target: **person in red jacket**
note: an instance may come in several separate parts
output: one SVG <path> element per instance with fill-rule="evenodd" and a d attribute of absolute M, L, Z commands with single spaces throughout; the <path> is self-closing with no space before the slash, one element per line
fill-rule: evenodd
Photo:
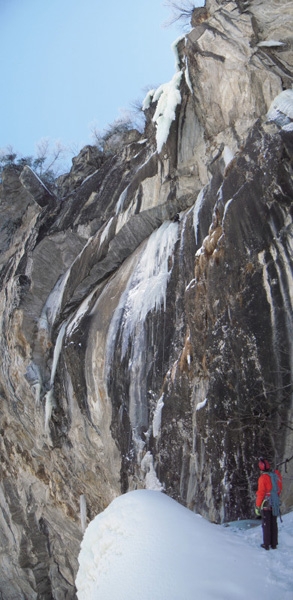
<path fill-rule="evenodd" d="M 279 502 L 277 501 L 277 509 L 275 509 L 273 500 L 277 500 L 272 496 L 275 496 L 273 486 L 273 481 L 275 481 L 277 495 L 279 496 L 282 490 L 282 477 L 279 471 L 270 472 L 270 464 L 266 459 L 260 458 L 258 464 L 261 474 L 258 480 L 258 487 L 256 495 L 256 506 L 255 511 L 258 516 L 262 516 L 263 540 L 261 547 L 267 550 L 271 549 L 276 549 L 278 544 L 278 532 L 277 517 L 279 513 Z"/>

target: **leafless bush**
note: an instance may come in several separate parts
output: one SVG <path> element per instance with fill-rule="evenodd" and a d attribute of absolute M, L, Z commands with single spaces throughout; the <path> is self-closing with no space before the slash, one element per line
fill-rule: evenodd
<path fill-rule="evenodd" d="M 171 26 L 172 24 L 177 23 L 184 29 L 190 27 L 191 18 L 195 8 L 204 5 L 204 1 L 200 1 L 182 0 L 177 2 L 173 0 L 166 0 L 165 6 L 171 9 L 172 13 L 166 24 L 167 26 Z"/>
<path fill-rule="evenodd" d="M 10 165 L 14 165 L 20 169 L 28 165 L 41 179 L 48 186 L 53 187 L 58 176 L 66 171 L 68 167 L 68 158 L 70 153 L 68 149 L 59 141 L 52 142 L 49 138 L 42 138 L 36 145 L 36 156 L 20 156 L 13 149 L 11 145 L 6 148 L 0 149 L 0 180 L 4 168 Z"/>

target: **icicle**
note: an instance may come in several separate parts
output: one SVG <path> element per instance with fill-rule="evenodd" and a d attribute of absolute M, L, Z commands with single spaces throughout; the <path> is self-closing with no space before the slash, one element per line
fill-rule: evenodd
<path fill-rule="evenodd" d="M 162 410 L 164 406 L 163 397 L 164 399 L 164 393 L 159 399 L 156 406 L 154 413 L 152 426 L 153 428 L 153 436 L 154 438 L 158 437 L 161 427 L 161 420 Z"/>
<path fill-rule="evenodd" d="M 53 407 L 55 406 L 55 402 L 53 394 L 53 390 L 51 387 L 50 390 L 46 393 L 45 398 L 45 431 L 48 435 L 50 431 L 49 424 L 51 419 L 52 411 Z"/>
<path fill-rule="evenodd" d="M 40 371 L 38 366 L 33 363 L 31 363 L 28 367 L 27 369 L 26 376 L 27 381 L 30 383 L 34 392 L 36 406 L 39 406 L 40 402 L 40 397 L 42 385 L 42 379 Z"/>
<path fill-rule="evenodd" d="M 193 219 L 193 223 L 195 238 L 196 244 L 198 244 L 198 236 L 199 218 L 199 214 L 203 204 L 204 198 L 204 187 L 199 193 L 196 200 L 194 207 Z"/>
<path fill-rule="evenodd" d="M 41 316 L 39 322 L 39 328 L 49 331 L 54 323 L 59 312 L 61 308 L 62 300 L 64 292 L 70 273 L 70 269 L 68 269 L 66 273 L 59 278 L 48 298 L 42 311 Z"/>
<path fill-rule="evenodd" d="M 224 211 L 222 219 L 222 225 L 224 231 L 225 229 L 225 221 L 228 211 L 229 208 L 231 204 L 235 198 L 230 198 L 226 203 L 224 209 Z"/>
<path fill-rule="evenodd" d="M 189 70 L 187 56 L 185 58 L 185 67 L 184 74 L 186 83 L 191 93 L 192 95 L 193 93 L 193 89 L 189 73 Z"/>
<path fill-rule="evenodd" d="M 96 287 L 85 299 L 81 304 L 75 313 L 72 319 L 70 320 L 66 330 L 66 337 L 69 338 L 77 327 L 78 327 L 79 323 L 87 311 L 91 302 L 92 299 L 96 291 Z"/>
<path fill-rule="evenodd" d="M 40 382 L 37 382 L 33 384 L 32 387 L 34 391 L 35 397 L 35 402 L 36 406 L 39 406 L 40 404 L 40 400 L 41 386 Z"/>
<path fill-rule="evenodd" d="M 62 344 L 66 328 L 67 322 L 64 322 L 61 327 L 57 337 L 54 350 L 52 368 L 51 372 L 50 385 L 53 386 L 59 358 L 61 352 Z"/>
<path fill-rule="evenodd" d="M 108 238 L 109 232 L 113 219 L 113 217 L 111 217 L 108 222 L 103 231 L 102 232 L 100 239 L 100 245 L 102 245 L 104 241 Z"/>
<path fill-rule="evenodd" d="M 86 515 L 87 510 L 86 503 L 86 499 L 84 494 L 80 495 L 80 511 L 81 529 L 84 534 L 87 524 L 87 513 Z"/>
<path fill-rule="evenodd" d="M 124 206 L 124 202 L 127 196 L 127 193 L 129 186 L 127 186 L 120 195 L 120 196 L 117 203 L 115 213 L 117 215 L 122 211 Z"/>

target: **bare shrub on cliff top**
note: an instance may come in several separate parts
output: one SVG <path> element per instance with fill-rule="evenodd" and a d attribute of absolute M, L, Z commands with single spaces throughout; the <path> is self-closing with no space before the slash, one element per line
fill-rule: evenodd
<path fill-rule="evenodd" d="M 53 187 L 58 176 L 66 171 L 68 167 L 67 163 L 68 159 L 68 149 L 59 141 L 52 142 L 49 138 L 42 138 L 36 145 L 36 156 L 19 156 L 17 152 L 15 152 L 11 146 L 1 149 L 0 150 L 0 180 L 4 168 L 10 165 L 14 165 L 20 169 L 25 166 L 29 166 L 47 186 Z"/>
<path fill-rule="evenodd" d="M 92 124 L 91 129 L 91 135 L 93 142 L 104 155 L 107 156 L 114 154 L 121 146 L 121 142 L 123 145 L 123 138 L 126 133 L 134 129 L 141 133 L 142 133 L 144 126 L 144 115 L 142 112 L 141 103 L 139 106 L 139 101 L 135 101 L 137 102 L 132 104 L 132 110 L 125 110 L 123 115 L 115 120 L 102 131 L 97 128 L 95 124 Z"/>
<path fill-rule="evenodd" d="M 167 1 L 163 4 L 167 7 L 172 10 L 170 18 L 166 21 L 166 26 L 170 26 L 175 23 L 177 23 L 184 29 L 190 27 L 191 20 L 193 12 L 196 8 L 204 6 L 205 3 L 204 0 L 193 1 L 189 0 L 178 0 L 177 2 L 173 0 L 165 0 Z"/>

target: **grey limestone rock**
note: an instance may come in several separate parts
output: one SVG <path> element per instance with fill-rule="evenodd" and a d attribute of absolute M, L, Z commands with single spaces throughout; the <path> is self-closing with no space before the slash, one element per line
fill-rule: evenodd
<path fill-rule="evenodd" d="M 6 599 L 75 599 L 77 560 L 84 525 L 120 494 L 136 488 L 159 488 L 187 507 L 218 523 L 253 516 L 257 456 L 265 453 L 274 465 L 292 457 L 293 277 L 292 172 L 293 136 L 290 105 L 292 76 L 292 3 L 254 0 L 248 2 L 207 0 L 205 9 L 192 13 L 192 29 L 178 45 L 181 75 L 174 115 L 165 144 L 157 151 L 158 122 L 153 121 L 159 99 L 148 103 L 144 136 L 134 132 L 112 141 L 112 153 L 88 146 L 73 161 L 71 172 L 59 181 L 60 202 L 54 200 L 29 170 L 6 169 L 0 189 L 0 344 L 1 350 L 0 377 L 1 420 L 0 455 L 0 596 Z M 283 510 L 290 510 L 293 504 L 292 463 L 288 461 L 284 470 Z M 285 109 L 286 123 L 268 112 L 272 106 Z"/>
<path fill-rule="evenodd" d="M 20 176 L 20 180 L 23 186 L 31 195 L 39 206 L 43 208 L 49 205 L 54 206 L 55 202 L 55 198 L 45 185 L 29 166 L 25 166 L 22 171 Z"/>

